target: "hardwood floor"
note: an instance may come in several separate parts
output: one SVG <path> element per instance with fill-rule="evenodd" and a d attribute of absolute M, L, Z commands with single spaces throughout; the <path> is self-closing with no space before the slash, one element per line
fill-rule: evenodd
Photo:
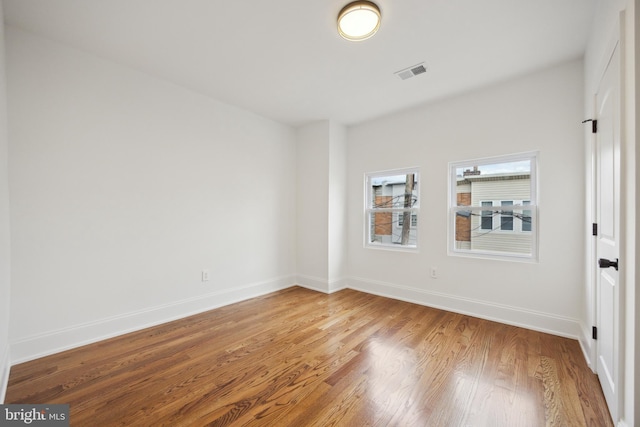
<path fill-rule="evenodd" d="M 70 403 L 71 426 L 225 426 L 229 425 L 298 426 L 612 426 L 598 380 L 587 367 L 577 341 L 345 289 L 330 296 L 297 287 L 12 367 L 5 403 Z"/>

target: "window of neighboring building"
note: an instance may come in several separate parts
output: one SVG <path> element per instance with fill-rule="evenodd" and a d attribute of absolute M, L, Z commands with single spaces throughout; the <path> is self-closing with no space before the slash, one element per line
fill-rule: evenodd
<path fill-rule="evenodd" d="M 403 227 L 404 223 L 404 221 L 405 213 L 399 213 L 397 216 L 397 224 L 395 224 L 399 227 Z M 411 218 L 411 227 L 416 227 L 417 225 L 417 215 L 412 213 Z"/>
<path fill-rule="evenodd" d="M 505 231 L 513 231 L 513 218 L 514 212 L 511 210 L 506 210 L 508 206 L 513 206 L 513 201 L 501 201 L 502 210 L 501 211 L 500 226 L 500 230 Z"/>
<path fill-rule="evenodd" d="M 522 154 L 450 163 L 450 189 L 449 254 L 458 255 L 533 260 L 537 259 L 537 153 Z"/>
<path fill-rule="evenodd" d="M 483 210 L 481 213 L 481 230 L 493 230 L 493 210 Z M 482 201 L 481 204 L 484 207 L 493 207 L 493 201 Z"/>
<path fill-rule="evenodd" d="M 419 173 L 417 169 L 412 168 L 366 174 L 366 246 L 397 249 L 417 249 L 417 240 L 419 213 Z"/>

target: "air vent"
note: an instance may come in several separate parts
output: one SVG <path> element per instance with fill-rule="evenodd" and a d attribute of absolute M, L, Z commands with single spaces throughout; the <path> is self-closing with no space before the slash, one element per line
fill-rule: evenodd
<path fill-rule="evenodd" d="M 402 80 L 405 80 L 410 78 L 421 74 L 426 73 L 427 70 L 423 62 L 406 68 L 394 73 L 396 75 Z"/>
<path fill-rule="evenodd" d="M 413 74 L 414 75 L 418 75 L 426 72 L 426 67 L 425 69 L 424 65 L 420 65 L 416 67 L 411 69 L 411 71 Z"/>

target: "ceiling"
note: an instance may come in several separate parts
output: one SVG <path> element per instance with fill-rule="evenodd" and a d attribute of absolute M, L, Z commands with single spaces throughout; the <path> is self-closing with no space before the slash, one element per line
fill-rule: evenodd
<path fill-rule="evenodd" d="M 283 123 L 295 126 L 318 120 L 334 120 L 347 126 L 473 89 L 579 57 L 584 53 L 596 0 L 376 0 L 382 12 L 382 27 L 373 38 L 360 42 L 348 42 L 338 35 L 335 23 L 338 12 L 349 0 L 2 0 L 6 23 L 81 49 Z M 393 73 L 423 62 L 428 71 L 404 81 Z"/>

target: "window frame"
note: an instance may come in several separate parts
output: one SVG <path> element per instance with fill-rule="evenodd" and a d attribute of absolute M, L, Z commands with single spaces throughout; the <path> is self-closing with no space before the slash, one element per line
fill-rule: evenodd
<path fill-rule="evenodd" d="M 538 249 L 539 233 L 538 214 L 539 204 L 538 177 L 539 153 L 535 151 L 451 162 L 449 164 L 449 192 L 448 245 L 448 256 L 456 256 L 526 262 L 538 262 Z M 458 206 L 457 197 L 457 169 L 471 166 L 483 166 L 508 163 L 520 161 L 530 161 L 530 193 L 528 199 L 510 198 L 492 199 L 483 199 L 479 201 L 480 206 Z M 456 246 L 456 216 L 463 213 L 481 215 L 480 226 L 482 228 L 483 214 L 489 206 L 482 206 L 482 202 L 492 202 L 492 214 L 491 218 L 492 230 L 499 234 L 518 234 L 529 235 L 531 240 L 531 253 L 523 253 L 461 248 Z M 524 230 L 522 225 L 516 225 L 514 220 L 512 230 L 501 230 L 502 214 L 502 201 L 510 201 L 514 204 L 508 206 L 510 211 L 521 214 L 523 218 L 530 218 L 530 230 Z"/>
<path fill-rule="evenodd" d="M 372 172 L 368 172 L 364 174 L 364 234 L 364 248 L 378 249 L 395 251 L 418 252 L 419 244 L 419 224 L 421 191 L 420 184 L 420 171 L 418 167 L 403 168 Z M 402 207 L 376 208 L 374 204 L 372 188 L 374 179 L 389 176 L 395 176 L 411 174 L 414 174 L 417 198 L 415 205 L 409 208 Z M 379 213 L 389 213 L 393 219 L 392 229 L 396 228 L 396 217 L 405 212 L 409 212 L 411 220 L 410 229 L 415 236 L 415 244 L 409 245 L 403 245 L 396 243 L 377 242 L 372 240 L 372 214 Z M 416 223 L 414 226 L 414 217 Z"/>

